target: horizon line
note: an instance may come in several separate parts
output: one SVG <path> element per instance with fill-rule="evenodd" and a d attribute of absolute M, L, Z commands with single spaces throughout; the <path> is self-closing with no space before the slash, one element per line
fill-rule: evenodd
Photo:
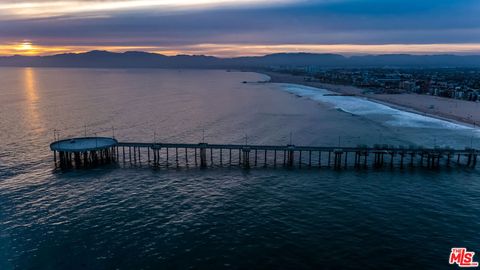
<path fill-rule="evenodd" d="M 192 56 L 197 55 L 210 56 L 220 58 L 255 57 L 283 53 L 337 54 L 347 57 L 352 56 L 404 54 L 415 55 L 480 55 L 480 43 L 435 44 L 273 44 L 269 45 L 261 44 L 201 44 L 169 46 L 141 45 L 80 45 L 76 46 L 70 45 L 37 44 L 29 40 L 25 40 L 21 42 L 0 44 L 0 56 L 50 56 L 64 54 L 79 54 L 94 51 L 106 51 L 114 53 L 122 53 L 132 51 L 151 53 L 168 56 L 188 55 Z"/>
<path fill-rule="evenodd" d="M 206 54 L 190 54 L 186 53 L 172 54 L 164 54 L 160 52 L 154 52 L 139 50 L 116 51 L 103 49 L 92 49 L 92 50 L 76 52 L 67 52 L 39 55 L 18 54 L 4 55 L 0 54 L 0 57 L 8 58 L 9 57 L 48 57 L 66 55 L 79 55 L 97 52 L 101 52 L 114 54 L 141 53 L 150 54 L 167 57 L 189 56 L 192 57 L 212 57 L 220 59 L 233 59 L 238 58 L 259 57 L 263 57 L 271 55 L 288 54 L 293 55 L 297 54 L 322 55 L 333 55 L 342 56 L 348 58 L 352 57 L 373 56 L 403 55 L 410 56 L 456 56 L 461 57 L 476 56 L 480 56 L 480 52 L 477 52 L 468 54 L 456 52 L 443 52 L 421 53 L 404 53 L 400 52 L 382 53 L 357 53 L 323 52 L 294 51 L 289 51 L 269 53 L 257 55 L 224 56 L 224 57 Z"/>

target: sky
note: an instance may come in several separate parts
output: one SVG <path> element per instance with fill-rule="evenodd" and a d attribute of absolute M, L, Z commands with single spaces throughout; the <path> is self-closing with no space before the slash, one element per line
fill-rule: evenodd
<path fill-rule="evenodd" d="M 245 56 L 284 52 L 306 52 L 352 54 L 379 54 L 400 53 L 423 54 L 480 54 L 480 0 L 267 0 L 54 0 L 0 0 L 0 55 L 48 55 L 62 53 L 78 53 L 92 50 L 127 51 L 149 51 L 168 55 L 187 54 L 202 54 L 223 57 Z"/>

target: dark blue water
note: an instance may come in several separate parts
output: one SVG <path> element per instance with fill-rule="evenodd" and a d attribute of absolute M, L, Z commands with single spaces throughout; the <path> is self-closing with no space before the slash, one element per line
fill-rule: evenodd
<path fill-rule="evenodd" d="M 172 171 L 155 172 L 142 169 L 107 169 L 91 172 L 79 172 L 54 175 L 49 182 L 25 187 L 2 188 L 2 268 L 14 265 L 19 269 L 134 269 L 181 268 L 272 268 L 276 269 L 341 268 L 353 269 L 366 268 L 408 268 L 447 269 L 449 250 L 452 246 L 466 246 L 472 249 L 480 249 L 478 231 L 480 224 L 478 192 L 470 187 L 478 185 L 478 176 L 456 170 L 441 173 L 421 171 L 400 173 L 380 172 L 340 172 L 310 170 L 296 171 L 258 170 L 247 172 L 231 169 Z"/>
<path fill-rule="evenodd" d="M 118 139 L 153 141 L 153 131 L 157 132 L 157 140 L 170 141 L 198 142 L 204 128 L 209 142 L 242 142 L 246 133 L 252 143 L 287 143 L 291 131 L 297 144 L 337 145 L 339 133 L 343 144 L 375 143 L 382 131 L 381 139 L 392 144 L 404 144 L 428 141 L 429 134 L 436 134 L 438 141 L 455 142 L 470 136 L 463 128 L 456 133 L 452 127 L 406 127 L 390 126 L 372 118 L 344 113 L 334 108 L 282 92 L 276 85 L 242 84 L 244 80 L 262 80 L 258 74 L 212 71 L 34 69 L 2 69 L 0 92 L 1 138 L 0 155 L 0 269 L 303 269 L 451 269 L 448 259 L 451 247 L 461 246 L 480 253 L 480 175 L 478 171 L 459 168 L 429 170 L 337 171 L 326 169 L 285 170 L 269 168 L 246 171 L 235 168 L 153 170 L 148 168 L 108 167 L 88 171 L 58 172 L 54 170 L 48 143 L 53 139 L 53 128 L 62 130 L 64 136 L 83 135 L 86 122 L 88 134 L 109 135 L 113 124 Z"/>

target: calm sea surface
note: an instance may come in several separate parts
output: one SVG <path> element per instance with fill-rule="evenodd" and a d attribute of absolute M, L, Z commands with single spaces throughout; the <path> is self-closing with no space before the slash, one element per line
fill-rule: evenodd
<path fill-rule="evenodd" d="M 340 145 L 375 144 L 445 146 L 459 148 L 480 146 L 478 130 L 464 126 L 402 111 L 354 97 L 325 97 L 327 91 L 295 85 L 253 83 L 267 79 L 261 74 L 219 71 L 161 70 L 0 68 L 0 269 L 254 269 L 452 269 L 447 260 L 452 247 L 465 247 L 480 254 L 480 172 L 455 167 L 438 171 L 421 170 L 341 171 L 312 169 L 292 170 L 260 168 L 247 171 L 235 168 L 153 170 L 148 168 L 110 167 L 61 173 L 54 170 L 49 144 L 53 139 L 53 129 L 59 130 L 62 137 L 90 135 L 112 136 L 113 129 L 118 140 L 151 142 L 155 132 L 157 141 L 199 143 L 204 129 L 206 143 L 243 143 L 246 135 L 251 144 L 288 144 L 291 132 L 296 145 Z"/>

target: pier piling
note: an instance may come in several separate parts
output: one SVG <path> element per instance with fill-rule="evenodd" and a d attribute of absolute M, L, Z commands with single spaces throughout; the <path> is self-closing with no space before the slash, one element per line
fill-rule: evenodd
<path fill-rule="evenodd" d="M 206 154 L 206 150 L 207 144 L 200 144 L 200 166 L 203 168 L 207 167 Z"/>

